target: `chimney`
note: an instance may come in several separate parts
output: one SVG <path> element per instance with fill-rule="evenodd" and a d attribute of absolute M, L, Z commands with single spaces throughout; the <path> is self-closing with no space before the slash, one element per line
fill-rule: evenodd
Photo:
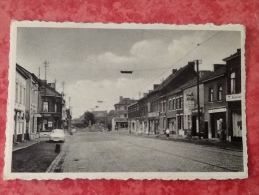
<path fill-rule="evenodd" d="M 153 87 L 154 90 L 160 85 L 158 84 L 154 84 Z"/>
<path fill-rule="evenodd" d="M 177 69 L 172 69 L 172 74 L 175 74 L 177 71 Z"/>
<path fill-rule="evenodd" d="M 122 101 L 123 97 L 124 96 L 120 96 L 120 101 Z"/>
<path fill-rule="evenodd" d="M 225 64 L 214 64 L 214 71 L 215 71 L 225 66 Z"/>
<path fill-rule="evenodd" d="M 239 49 L 241 48 L 237 49 L 237 53 L 241 53 L 241 49 Z"/>
<path fill-rule="evenodd" d="M 48 83 L 48 84 L 51 88 L 56 89 L 56 83 Z"/>

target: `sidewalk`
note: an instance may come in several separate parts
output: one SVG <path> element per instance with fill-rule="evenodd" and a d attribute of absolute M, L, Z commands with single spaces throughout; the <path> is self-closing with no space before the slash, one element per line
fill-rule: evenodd
<path fill-rule="evenodd" d="M 230 150 L 241 151 L 243 150 L 243 146 L 241 142 L 233 142 L 218 140 L 204 139 L 194 138 L 190 138 L 182 137 L 178 135 L 174 135 L 170 134 L 170 136 L 168 140 L 165 134 L 139 134 L 133 133 L 129 134 L 129 131 L 123 130 L 121 131 L 112 131 L 112 133 L 121 134 L 131 136 L 139 136 L 147 138 L 159 139 L 164 140 L 179 142 L 190 143 L 194 144 L 207 146 L 220 148 L 223 149 Z"/>
<path fill-rule="evenodd" d="M 29 140 L 25 140 L 21 142 L 19 142 L 13 143 L 12 152 L 22 149 L 26 148 L 39 142 L 43 141 L 47 141 L 49 139 L 45 138 L 35 138 L 37 139 Z"/>

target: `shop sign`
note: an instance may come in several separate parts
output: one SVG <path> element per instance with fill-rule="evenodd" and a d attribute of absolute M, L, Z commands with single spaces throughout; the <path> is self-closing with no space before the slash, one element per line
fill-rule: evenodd
<path fill-rule="evenodd" d="M 194 109 L 192 109 L 192 113 L 194 114 L 198 113 L 198 108 Z M 203 113 L 203 108 L 200 108 L 200 112 Z"/>
<path fill-rule="evenodd" d="M 226 95 L 226 101 L 237 101 L 241 100 L 242 97 L 241 94 L 232 94 L 230 95 Z"/>
<path fill-rule="evenodd" d="M 226 112 L 226 108 L 219 108 L 215 109 L 209 110 L 209 113 L 215 113 L 222 112 Z"/>
<path fill-rule="evenodd" d="M 51 114 L 42 114 L 43 117 L 51 117 Z"/>
<path fill-rule="evenodd" d="M 148 113 L 148 117 L 155 117 L 159 116 L 159 112 L 151 112 L 153 113 Z"/>
<path fill-rule="evenodd" d="M 188 94 L 186 94 L 186 106 L 189 107 L 194 107 L 195 105 L 195 101 L 194 94 L 192 93 Z"/>

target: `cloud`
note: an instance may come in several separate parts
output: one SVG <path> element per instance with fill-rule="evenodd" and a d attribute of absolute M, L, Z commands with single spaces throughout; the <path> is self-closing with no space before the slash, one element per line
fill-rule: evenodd
<path fill-rule="evenodd" d="M 81 80 L 67 86 L 66 93 L 71 95 L 71 104 L 73 107 L 73 117 L 77 117 L 83 114 L 87 110 L 91 111 L 91 109 L 98 105 L 98 110 L 107 110 L 114 109 L 113 105 L 119 101 L 119 96 L 123 96 L 125 97 L 132 98 L 138 96 L 138 92 L 135 86 L 141 86 L 145 80 L 141 79 L 118 78 L 118 79 L 114 81 L 108 80 L 103 80 L 99 82 L 95 82 L 90 80 Z M 99 100 L 104 102 L 102 104 L 98 103 Z"/>

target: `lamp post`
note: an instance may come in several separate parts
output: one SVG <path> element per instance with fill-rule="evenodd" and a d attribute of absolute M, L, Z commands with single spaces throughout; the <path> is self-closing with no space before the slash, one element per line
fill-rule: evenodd
<path fill-rule="evenodd" d="M 196 64 L 197 78 L 197 100 L 198 116 L 198 125 L 199 139 L 201 139 L 200 123 L 200 104 L 199 89 L 199 64 L 203 63 L 202 62 L 201 60 L 195 60 Z"/>

